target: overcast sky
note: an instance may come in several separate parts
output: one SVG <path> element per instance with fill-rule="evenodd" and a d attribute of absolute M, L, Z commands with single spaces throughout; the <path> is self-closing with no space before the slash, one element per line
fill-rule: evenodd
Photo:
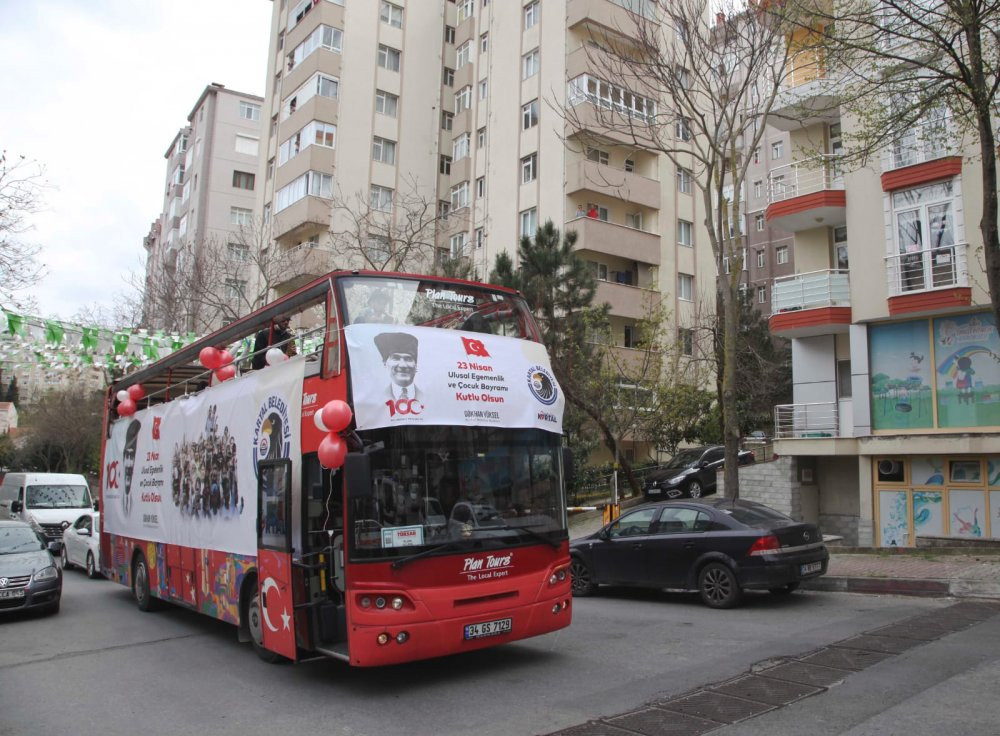
<path fill-rule="evenodd" d="M 48 275 L 35 290 L 41 316 L 68 319 L 80 309 L 98 304 L 109 308 L 117 294 L 127 291 L 126 275 L 142 270 L 142 239 L 161 210 L 166 162 L 163 155 L 206 85 L 214 81 L 236 91 L 264 95 L 268 31 L 272 4 L 271 0 L 48 0 L 44 3 L 0 0 L 0 146 L 11 158 L 22 155 L 43 165 L 49 186 L 43 195 L 45 210 L 32 218 L 34 227 L 23 239 L 40 244 Z"/>

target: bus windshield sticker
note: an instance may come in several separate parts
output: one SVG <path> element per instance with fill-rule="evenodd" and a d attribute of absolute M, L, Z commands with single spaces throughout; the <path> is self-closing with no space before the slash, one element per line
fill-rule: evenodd
<path fill-rule="evenodd" d="M 408 424 L 537 428 L 560 434 L 565 399 L 552 370 L 544 346 L 537 342 L 495 335 L 422 327 L 356 324 L 345 327 L 357 429 L 361 430 Z"/>
<path fill-rule="evenodd" d="M 395 547 L 419 546 L 424 544 L 423 535 L 424 526 L 420 525 L 407 526 L 386 528 L 382 528 L 382 548 Z"/>

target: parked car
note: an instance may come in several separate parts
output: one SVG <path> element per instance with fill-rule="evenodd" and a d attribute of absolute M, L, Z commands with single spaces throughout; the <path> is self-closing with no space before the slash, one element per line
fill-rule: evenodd
<path fill-rule="evenodd" d="M 52 613 L 59 612 L 62 584 L 62 572 L 56 564 L 51 551 L 57 549 L 58 542 L 48 541 L 28 524 L 20 521 L 5 520 L 0 522 L 0 613 L 30 609 L 40 609 Z"/>
<path fill-rule="evenodd" d="M 718 498 L 695 501 L 668 501 L 639 505 L 593 534 L 570 542 L 572 586 L 574 596 L 592 595 L 601 584 L 698 591 L 703 602 L 711 608 L 729 608 L 738 604 L 745 589 L 763 589 L 779 595 L 794 592 L 802 580 L 820 576 L 826 573 L 829 555 L 817 526 L 798 522 L 772 509 L 754 502 Z"/>
<path fill-rule="evenodd" d="M 8 472 L 0 485 L 0 519 L 8 518 L 26 522 L 36 531 L 44 535 L 48 541 L 55 541 L 61 544 L 63 531 L 78 518 L 83 509 L 93 509 L 94 503 L 85 476 L 78 474 Z"/>
<path fill-rule="evenodd" d="M 100 512 L 89 512 L 82 515 L 70 526 L 63 533 L 61 556 L 63 569 L 67 569 L 75 565 L 79 565 L 85 569 L 88 576 L 92 579 L 101 577 L 100 554 Z"/>
<path fill-rule="evenodd" d="M 724 462 L 725 448 L 720 445 L 687 448 L 680 451 L 666 464 L 648 473 L 644 480 L 644 493 L 647 500 L 672 499 L 687 497 L 697 499 L 706 494 L 715 492 L 717 471 L 722 468 Z M 751 451 L 739 450 L 739 465 L 754 463 L 754 455 Z"/>

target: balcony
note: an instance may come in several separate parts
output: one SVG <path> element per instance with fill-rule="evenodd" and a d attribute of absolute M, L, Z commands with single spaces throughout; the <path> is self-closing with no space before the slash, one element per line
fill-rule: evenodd
<path fill-rule="evenodd" d="M 920 313 L 928 314 L 967 307 L 971 304 L 971 294 L 967 266 L 968 243 L 957 243 L 933 248 L 926 248 L 886 257 L 887 291 L 889 298 L 890 315 L 907 314 L 915 316 Z"/>
<path fill-rule="evenodd" d="M 846 333 L 851 322 L 849 272 L 845 270 L 821 270 L 774 279 L 772 290 L 772 313 L 769 323 L 770 332 L 788 338 L 806 337 L 824 334 Z"/>
<path fill-rule="evenodd" d="M 574 230 L 578 234 L 574 249 L 578 251 L 591 251 L 655 266 L 660 266 L 660 235 L 597 219 L 585 217 L 579 217 L 565 222 L 564 231 Z"/>
<path fill-rule="evenodd" d="M 834 154 L 824 154 L 773 169 L 768 176 L 768 206 L 764 214 L 768 222 L 790 233 L 818 227 L 831 227 L 846 224 L 846 199 L 842 175 L 839 167 L 841 156 Z"/>
<path fill-rule="evenodd" d="M 658 306 L 660 301 L 660 293 L 654 290 L 608 281 L 598 280 L 594 300 L 595 304 L 609 303 L 611 315 L 635 320 L 646 319 L 650 316 L 652 309 Z"/>
<path fill-rule="evenodd" d="M 626 171 L 585 159 L 577 162 L 567 167 L 567 195 L 571 196 L 580 191 L 594 192 L 653 209 L 660 209 L 661 193 L 660 182 Z"/>
<path fill-rule="evenodd" d="M 280 292 L 287 293 L 329 272 L 333 267 L 334 251 L 328 247 L 315 242 L 306 242 L 280 252 L 274 265 L 282 274 L 281 281 L 275 284 L 275 288 Z"/>
<path fill-rule="evenodd" d="M 331 201 L 314 196 L 306 196 L 281 211 L 273 216 L 272 238 L 278 239 L 297 235 L 311 229 L 329 229 Z"/>
<path fill-rule="evenodd" d="M 598 139 L 651 149 L 657 149 L 655 134 L 652 125 L 656 119 L 656 99 L 638 94 L 618 85 L 609 83 L 589 73 L 579 75 L 568 82 L 566 121 L 566 137 L 583 132 L 588 133 Z"/>
<path fill-rule="evenodd" d="M 821 72 L 810 75 L 794 71 L 775 99 L 774 107 L 768 116 L 767 123 L 778 130 L 789 132 L 820 124 L 829 124 L 838 122 L 840 117 L 838 89 L 842 82 Z"/>
<path fill-rule="evenodd" d="M 636 36 L 637 23 L 646 22 L 657 22 L 655 2 L 651 0 L 569 0 L 567 4 L 567 27 L 574 30 L 582 25 L 599 27 L 598 30 L 608 31 L 631 38 Z"/>
<path fill-rule="evenodd" d="M 893 143 L 890 149 L 884 152 L 881 158 L 883 191 L 890 192 L 956 176 L 962 172 L 962 158 L 958 149 L 959 135 L 946 117 L 913 126 L 904 136 Z"/>
<path fill-rule="evenodd" d="M 840 437 L 839 414 L 837 402 L 820 402 L 818 403 L 809 403 L 778 405 L 774 407 L 775 439 L 820 439 Z"/>

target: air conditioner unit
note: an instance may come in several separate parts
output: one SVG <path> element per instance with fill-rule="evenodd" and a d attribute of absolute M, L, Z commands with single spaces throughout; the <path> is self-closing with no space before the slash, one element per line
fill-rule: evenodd
<path fill-rule="evenodd" d="M 883 459 L 878 462 L 878 470 L 880 475 L 885 476 L 890 476 L 899 474 L 902 470 L 902 466 L 900 462 L 896 460 Z"/>

